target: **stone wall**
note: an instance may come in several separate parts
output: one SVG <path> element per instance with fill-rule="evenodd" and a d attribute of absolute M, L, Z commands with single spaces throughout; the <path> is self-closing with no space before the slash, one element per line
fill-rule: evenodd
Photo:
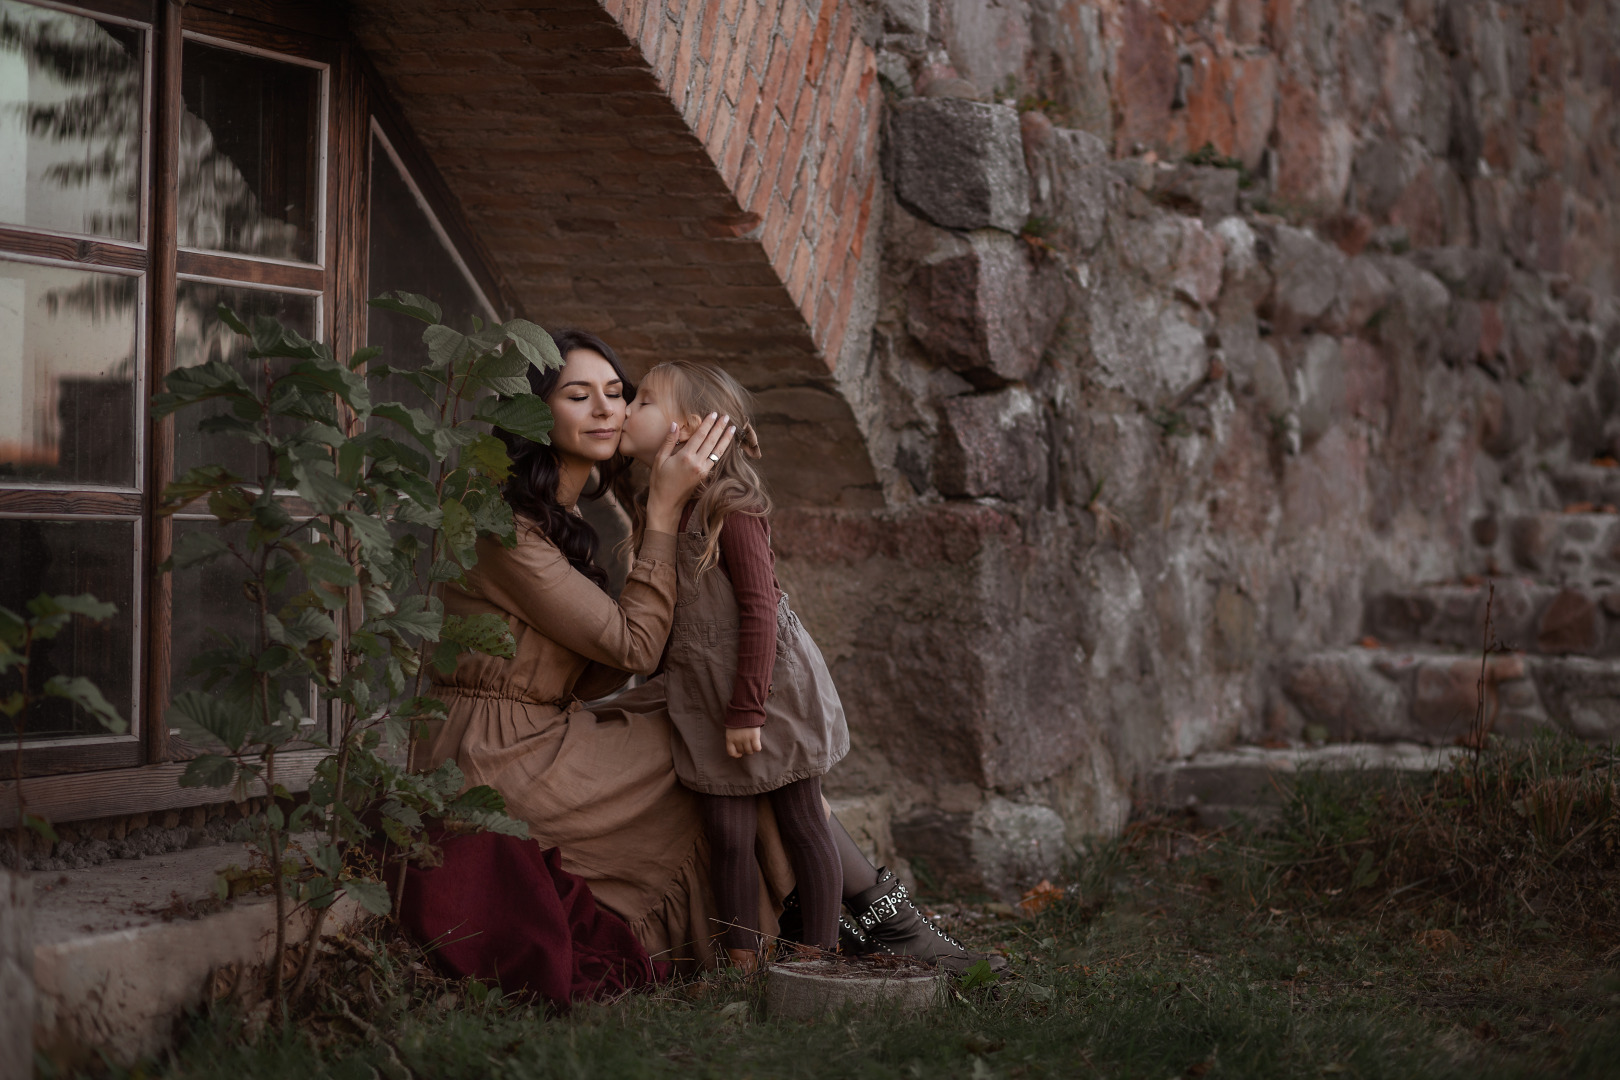
<path fill-rule="evenodd" d="M 1526 539 L 1526 524 L 1567 509 L 1602 512 L 1604 469 L 1620 451 L 1620 323 L 1615 268 L 1620 182 L 1620 4 L 1402 0 L 886 0 L 875 60 L 888 98 L 870 351 L 845 357 L 838 372 L 886 497 L 883 511 L 792 510 L 777 525 L 784 581 L 829 658 L 851 714 L 856 751 L 829 781 L 837 795 L 887 811 L 897 848 L 939 881 L 1005 892 L 1051 871 L 1065 852 L 1120 826 L 1152 763 L 1238 742 L 1454 737 L 1475 693 L 1453 657 L 1380 653 L 1368 636 L 1401 588 L 1533 570 L 1553 541 Z M 1553 586 L 1520 620 L 1578 624 L 1601 599 L 1580 595 L 1549 614 Z M 1586 556 L 1612 560 L 1601 521 Z M 1494 685 L 1531 676 L 1510 657 Z M 1541 698 L 1572 694 L 1569 674 Z M 1597 488 L 1568 480 L 1597 469 Z"/>
<path fill-rule="evenodd" d="M 600 329 L 639 366 L 673 354 L 719 360 L 760 393 L 782 580 L 835 668 L 856 748 L 828 782 L 844 813 L 940 884 L 1007 892 L 1049 873 L 1088 836 L 1118 829 L 1156 763 L 1239 742 L 1455 737 L 1474 700 L 1462 657 L 1482 601 L 1474 575 L 1519 574 L 1510 622 L 1532 653 L 1493 661 L 1489 694 L 1506 730 L 1557 722 L 1594 738 L 1619 730 L 1620 576 L 1620 472 L 1620 320 L 1615 297 L 1620 188 L 1620 5 L 1610 0 L 583 0 L 352 0 L 354 29 L 528 315 Z"/>

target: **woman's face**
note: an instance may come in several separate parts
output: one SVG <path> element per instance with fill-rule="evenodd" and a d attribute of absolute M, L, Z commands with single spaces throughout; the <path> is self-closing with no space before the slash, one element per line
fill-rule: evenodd
<path fill-rule="evenodd" d="M 559 454 L 595 462 L 609 460 L 618 449 L 626 412 L 623 383 L 610 361 L 592 349 L 574 349 L 567 354 L 556 388 L 547 400 L 555 419 L 550 442 Z"/>
<path fill-rule="evenodd" d="M 673 415 L 673 409 L 667 400 L 667 393 L 661 379 L 656 376 L 646 380 L 638 387 L 635 401 L 629 404 L 619 449 L 624 455 L 649 464 L 654 462 L 667 437 L 672 422 L 684 419 Z M 689 433 L 683 425 L 680 437 L 685 438 Z"/>

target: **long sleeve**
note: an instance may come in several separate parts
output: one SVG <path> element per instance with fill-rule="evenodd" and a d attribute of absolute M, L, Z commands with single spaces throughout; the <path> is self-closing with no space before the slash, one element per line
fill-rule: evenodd
<path fill-rule="evenodd" d="M 590 660 L 629 672 L 650 673 L 660 658 L 670 627 L 675 600 L 675 536 L 665 533 L 647 531 L 618 602 L 571 566 L 556 545 L 521 526 L 518 546 L 509 550 L 487 537 L 478 542 L 478 563 L 469 574 L 469 581 L 483 598 L 518 618 L 552 641 Z"/>
<path fill-rule="evenodd" d="M 765 724 L 765 702 L 770 690 L 777 643 L 777 608 L 780 594 L 774 571 L 774 560 L 765 519 L 737 512 L 729 517 L 720 533 L 720 554 L 737 602 L 739 616 L 737 674 L 723 724 L 729 728 L 757 727 Z"/>

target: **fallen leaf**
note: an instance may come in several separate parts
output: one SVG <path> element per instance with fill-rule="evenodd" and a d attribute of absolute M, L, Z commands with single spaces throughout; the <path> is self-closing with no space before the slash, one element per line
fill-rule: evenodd
<path fill-rule="evenodd" d="M 1595 508 L 1595 503 L 1588 501 L 1579 501 L 1565 505 L 1563 512 L 1567 514 L 1583 514 L 1592 513 Z"/>
<path fill-rule="evenodd" d="M 1359 642 L 1361 648 L 1372 650 L 1381 648 L 1382 644 L 1375 636 L 1368 635 L 1362 637 Z"/>
<path fill-rule="evenodd" d="M 1036 915 L 1047 909 L 1064 895 L 1063 889 L 1055 886 L 1047 879 L 1042 879 L 1038 884 L 1023 894 L 1018 904 L 1019 908 L 1030 915 Z"/>
<path fill-rule="evenodd" d="M 1429 929 L 1418 933 L 1415 937 L 1416 943 L 1432 952 L 1450 952 L 1461 951 L 1462 943 L 1455 933 L 1447 929 Z"/>

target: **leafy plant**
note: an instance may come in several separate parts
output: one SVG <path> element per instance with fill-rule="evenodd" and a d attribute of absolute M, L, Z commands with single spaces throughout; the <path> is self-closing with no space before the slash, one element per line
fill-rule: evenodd
<path fill-rule="evenodd" d="M 116 614 L 116 606 L 89 595 L 52 595 L 43 593 L 28 602 L 26 614 L 20 614 L 0 605 L 0 677 L 15 673 L 21 687 L 0 699 L 0 713 L 12 724 L 16 747 L 15 757 L 16 821 L 14 847 L 18 870 L 22 869 L 27 831 L 32 830 L 47 841 L 55 841 L 56 834 L 44 816 L 28 813 L 22 784 L 24 743 L 31 706 L 41 697 L 63 699 L 81 708 L 110 732 L 122 732 L 128 725 L 88 677 L 51 675 L 36 690 L 30 677 L 36 643 L 52 639 L 70 626 L 75 616 L 100 622 Z"/>
<path fill-rule="evenodd" d="M 422 723 L 445 716 L 445 705 L 422 690 L 425 664 L 449 674 L 463 650 L 511 657 L 515 642 L 500 615 L 445 616 L 437 590 L 474 566 L 480 536 L 515 544 L 514 521 L 500 491 L 512 464 L 489 424 L 526 438 L 547 442 L 552 419 L 545 403 L 529 392 L 529 365 L 560 367 L 562 360 L 546 331 L 522 319 L 488 327 L 475 317 L 470 335 L 443 324 L 440 308 L 426 297 L 400 292 L 370 302 L 424 323 L 425 362 L 402 368 L 380 363 L 378 348 L 362 348 L 345 362 L 271 318 L 257 318 L 250 328 L 221 306 L 221 320 L 252 343 L 246 355 L 260 366 L 255 381 L 219 359 L 173 371 L 152 403 L 158 417 L 206 405 L 212 412 L 199 429 L 243 439 L 257 447 L 262 475 L 244 479 L 215 464 L 194 468 L 164 490 L 163 513 L 204 504 L 220 528 L 184 534 L 164 568 L 175 571 L 222 560 L 238 570 L 252 625 L 249 636 L 211 631 L 215 642 L 189 665 L 205 689 L 180 692 L 172 703 L 171 723 L 209 748 L 187 765 L 182 785 L 234 788 L 239 799 L 262 792 L 269 804 L 249 835 L 265 865 L 276 905 L 277 931 L 270 973 L 273 1001 L 284 1002 L 283 965 L 290 905 L 306 905 L 315 912 L 293 996 L 303 989 L 325 914 L 345 892 L 370 912 L 388 913 L 391 899 L 365 842 L 387 844 L 406 856 L 427 854 L 424 819 L 526 835 L 526 826 L 505 816 L 501 796 L 486 786 L 462 792 L 463 776 L 452 761 L 422 776 L 396 762 Z M 277 777 L 277 756 L 296 746 L 326 750 L 302 802 Z M 373 399 L 373 389 L 404 383 L 421 392 L 427 408 Z M 323 708 L 310 710 L 311 689 Z"/>

